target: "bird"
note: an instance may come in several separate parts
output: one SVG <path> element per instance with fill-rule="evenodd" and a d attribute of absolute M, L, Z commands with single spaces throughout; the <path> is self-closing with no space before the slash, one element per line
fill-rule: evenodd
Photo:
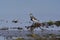
<path fill-rule="evenodd" d="M 13 20 L 12 22 L 14 23 L 18 23 L 18 20 Z"/>
<path fill-rule="evenodd" d="M 40 21 L 36 19 L 38 18 L 35 18 L 32 14 L 31 12 L 30 15 L 30 20 L 36 23 L 37 22 L 38 22 Z"/>

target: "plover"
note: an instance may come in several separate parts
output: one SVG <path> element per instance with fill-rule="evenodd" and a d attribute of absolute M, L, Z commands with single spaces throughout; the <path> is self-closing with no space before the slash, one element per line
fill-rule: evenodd
<path fill-rule="evenodd" d="M 30 17 L 31 21 L 35 22 L 35 23 L 40 21 L 36 19 L 38 18 L 36 18 L 31 14 L 33 13 L 30 13 Z"/>

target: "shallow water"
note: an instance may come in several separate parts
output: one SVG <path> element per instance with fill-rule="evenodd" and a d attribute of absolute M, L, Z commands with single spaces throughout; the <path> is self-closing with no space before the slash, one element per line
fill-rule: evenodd
<path fill-rule="evenodd" d="M 4 37 L 12 36 L 15 37 L 27 37 L 26 34 L 31 34 L 31 32 L 27 30 L 20 30 L 22 31 L 18 30 L 0 30 L 0 40 L 4 40 Z M 58 35 L 60 35 L 60 31 L 56 30 L 46 30 L 42 32 L 41 30 L 35 30 L 33 33 L 37 34 L 41 36 L 42 35 L 51 34 L 52 33 Z M 3 37 L 2 38 L 2 36 L 3 36 Z"/>
<path fill-rule="evenodd" d="M 0 36 L 0 40 L 4 40 L 4 37 Z"/>

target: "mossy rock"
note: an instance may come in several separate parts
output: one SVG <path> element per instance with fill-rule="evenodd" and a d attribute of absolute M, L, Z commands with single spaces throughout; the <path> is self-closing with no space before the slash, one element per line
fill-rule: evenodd
<path fill-rule="evenodd" d="M 54 22 L 50 21 L 48 22 L 47 22 L 49 26 L 52 25 L 54 24 L 52 23 Z"/>
<path fill-rule="evenodd" d="M 43 37 L 45 38 L 41 37 L 36 39 L 37 40 L 47 40 L 47 38 Z"/>
<path fill-rule="evenodd" d="M 35 34 L 29 34 L 26 36 L 31 37 L 33 37 L 34 38 L 38 36 Z"/>
<path fill-rule="evenodd" d="M 34 34 L 29 34 L 26 36 L 35 37 L 37 36 Z"/>
<path fill-rule="evenodd" d="M 24 40 L 24 38 L 18 38 L 15 40 Z"/>

